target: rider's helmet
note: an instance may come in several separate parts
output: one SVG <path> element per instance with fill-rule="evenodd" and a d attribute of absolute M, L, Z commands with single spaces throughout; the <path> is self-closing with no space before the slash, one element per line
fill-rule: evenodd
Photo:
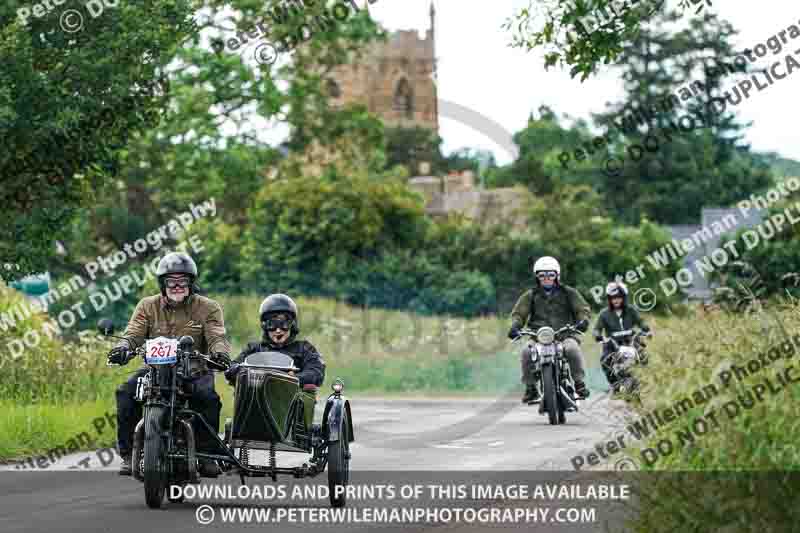
<path fill-rule="evenodd" d="M 625 306 L 627 298 L 628 290 L 624 283 L 617 281 L 608 283 L 606 290 L 606 294 L 609 308 L 613 310 L 613 307 L 611 303 L 611 299 L 617 297 L 621 297 L 623 301 L 623 307 Z"/>
<path fill-rule="evenodd" d="M 158 280 L 162 295 L 166 297 L 166 285 L 165 279 L 168 274 L 184 274 L 190 277 L 189 294 L 196 290 L 195 283 L 198 272 L 196 264 L 187 253 L 172 252 L 165 255 L 159 262 L 156 271 L 156 275 Z"/>
<path fill-rule="evenodd" d="M 291 342 L 299 332 L 299 325 L 298 308 L 293 299 L 284 294 L 272 294 L 263 300 L 260 306 L 259 314 L 262 330 L 266 339 L 268 339 L 268 319 L 275 314 L 284 313 L 289 315 L 291 320 L 290 331 L 290 336 L 286 343 Z"/>
<path fill-rule="evenodd" d="M 550 256 L 545 256 L 538 259 L 533 266 L 533 271 L 537 284 L 539 284 L 538 274 L 541 272 L 556 272 L 556 277 L 555 283 L 557 286 L 560 282 L 560 273 L 561 271 L 559 262 L 554 258 Z"/>

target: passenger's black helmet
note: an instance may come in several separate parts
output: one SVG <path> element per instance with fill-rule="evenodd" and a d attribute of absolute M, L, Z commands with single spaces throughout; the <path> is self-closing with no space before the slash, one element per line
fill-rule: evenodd
<path fill-rule="evenodd" d="M 293 323 L 291 329 L 291 335 L 290 340 L 294 338 L 299 332 L 299 322 L 298 307 L 292 298 L 284 294 L 272 294 L 263 300 L 259 309 L 259 313 L 262 329 L 265 335 L 267 334 L 266 325 L 266 319 L 269 315 L 277 313 L 288 313 L 293 319 Z"/>
<path fill-rule="evenodd" d="M 166 295 L 165 276 L 172 274 L 184 274 L 190 276 L 190 294 L 195 290 L 194 283 L 197 277 L 198 272 L 196 264 L 188 254 L 177 252 L 172 252 L 165 255 L 160 261 L 156 270 L 156 275 L 158 280 L 162 295 Z"/>

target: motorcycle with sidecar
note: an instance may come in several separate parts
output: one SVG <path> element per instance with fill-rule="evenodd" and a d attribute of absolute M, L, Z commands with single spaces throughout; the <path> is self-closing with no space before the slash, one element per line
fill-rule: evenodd
<path fill-rule="evenodd" d="M 269 477 L 275 482 L 279 474 L 291 475 L 296 478 L 318 475 L 327 469 L 330 504 L 335 507 L 345 506 L 350 474 L 350 445 L 354 440 L 350 401 L 343 396 L 344 383 L 338 378 L 332 385 L 333 391 L 326 400 L 321 424 L 313 424 L 317 390 L 312 384 L 300 387 L 292 357 L 278 352 L 260 352 L 249 355 L 240 366 L 235 385 L 234 417 L 225 423 L 225 433 L 222 439 L 201 415 L 186 406 L 191 393 L 189 380 L 191 359 L 203 359 L 211 369 L 224 370 L 228 367 L 193 349 L 193 337 L 185 336 L 178 339 L 163 337 L 147 340 L 144 346 L 135 347 L 134 354 L 142 357 L 149 372 L 137 382 L 136 399 L 143 402 L 143 416 L 133 432 L 132 476 L 144 484 L 146 505 L 152 508 L 161 508 L 166 495 L 170 502 L 180 503 L 182 497 L 172 499 L 170 487 L 200 483 L 197 461 L 202 458 L 217 461 L 224 472 L 239 475 L 243 485 L 246 477 Z M 278 467 L 276 459 L 277 451 L 312 454 L 309 461 L 298 467 Z M 101 334 L 113 338 L 114 324 L 106 319 L 97 324 Z M 197 450 L 198 431 L 205 431 L 212 449 Z M 257 464 L 253 450 L 264 450 L 268 456 L 267 464 Z"/>

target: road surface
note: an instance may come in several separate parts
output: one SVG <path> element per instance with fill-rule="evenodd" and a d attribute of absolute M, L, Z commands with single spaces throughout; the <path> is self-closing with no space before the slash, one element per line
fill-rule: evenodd
<path fill-rule="evenodd" d="M 447 485 L 468 481 L 503 484 L 515 479 L 527 479 L 530 486 L 543 482 L 564 483 L 576 477 L 569 458 L 589 450 L 619 429 L 610 413 L 619 409 L 619 402 L 611 402 L 601 393 L 583 403 L 581 413 L 569 413 L 566 426 L 550 426 L 534 407 L 522 406 L 515 395 L 492 399 L 359 399 L 352 404 L 356 440 L 352 445 L 352 483 L 425 485 L 433 483 Z M 28 532 L 126 532 L 262 529 L 297 531 L 394 529 L 398 531 L 484 531 L 498 526 L 520 531 L 588 532 L 605 530 L 600 523 L 517 524 L 491 525 L 451 521 L 441 524 L 383 524 L 328 526 L 303 519 L 299 524 L 218 523 L 200 525 L 196 514 L 201 505 L 271 508 L 329 508 L 327 499 L 300 501 L 229 500 L 216 498 L 190 499 L 181 504 L 168 504 L 162 511 L 145 508 L 142 485 L 131 478 L 116 475 L 119 459 L 104 453 L 102 462 L 95 451 L 66 456 L 47 468 L 20 470 L 8 465 L 0 470 L 0 531 L 5 533 Z M 407 506 L 414 502 L 365 497 L 349 500 L 348 508 L 382 505 Z M 481 498 L 462 500 L 458 503 L 501 509 L 518 504 L 504 495 L 505 500 Z M 310 480 L 277 479 L 288 489 L 298 484 L 327 485 L 324 474 Z M 203 485 L 231 485 L 235 491 L 240 485 L 238 476 L 223 476 L 214 480 L 203 480 Z M 279 466 L 301 464 L 308 456 L 278 453 Z M 525 505 L 562 506 L 576 502 L 529 502 Z M 249 478 L 248 485 L 272 486 L 271 480 Z M 439 506 L 448 500 L 449 492 L 436 501 Z"/>

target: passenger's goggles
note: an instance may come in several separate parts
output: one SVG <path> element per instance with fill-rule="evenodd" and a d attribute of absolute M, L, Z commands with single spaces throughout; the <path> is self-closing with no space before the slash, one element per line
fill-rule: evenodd
<path fill-rule="evenodd" d="M 541 271 L 536 273 L 536 277 L 539 279 L 556 279 L 558 274 L 554 271 Z"/>
<path fill-rule="evenodd" d="M 175 288 L 187 288 L 190 284 L 190 280 L 187 278 L 165 278 L 165 286 L 170 289 Z"/>
<path fill-rule="evenodd" d="M 289 331 L 294 324 L 294 319 L 267 318 L 264 323 L 267 331 L 272 331 L 280 329 L 282 330 Z"/>

